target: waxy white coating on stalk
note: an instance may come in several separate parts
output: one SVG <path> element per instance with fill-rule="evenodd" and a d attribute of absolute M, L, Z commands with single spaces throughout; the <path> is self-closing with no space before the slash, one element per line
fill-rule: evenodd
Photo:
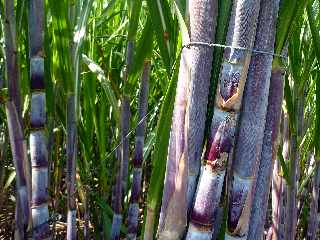
<path fill-rule="evenodd" d="M 43 204 L 36 207 L 37 208 L 32 207 L 32 218 L 34 226 L 37 226 L 42 225 L 42 224 L 47 222 L 49 218 L 48 207 L 48 205 L 47 204 Z"/>
<path fill-rule="evenodd" d="M 26 212 L 27 209 L 27 216 L 25 213 L 22 215 L 25 219 L 23 220 L 25 224 L 29 219 L 26 218 L 30 217 L 28 216 L 29 212 L 29 202 L 28 191 L 27 186 L 22 186 L 18 188 L 17 191 L 19 195 L 20 205 L 22 209 L 22 211 Z"/>
<path fill-rule="evenodd" d="M 44 92 L 33 92 L 31 98 L 31 103 L 30 120 L 31 124 L 37 126 L 43 126 L 45 123 L 46 119 L 45 104 L 46 104 L 45 99 L 46 97 Z"/>
<path fill-rule="evenodd" d="M 120 238 L 120 229 L 122 222 L 122 215 L 120 214 L 114 214 L 113 217 L 112 228 L 111 226 L 112 231 L 111 233 L 110 240 L 119 240 Z"/>
<path fill-rule="evenodd" d="M 75 240 L 76 238 L 76 210 L 68 210 L 67 217 L 67 221 L 69 225 L 67 229 L 67 239 L 71 240 Z"/>
<path fill-rule="evenodd" d="M 189 226 L 188 232 L 188 236 L 187 234 L 186 240 L 194 239 L 201 240 L 211 240 L 212 238 L 212 232 L 210 231 L 202 231 L 200 230 L 195 226 L 191 224 Z"/>
<path fill-rule="evenodd" d="M 131 215 L 130 217 L 133 219 L 135 219 L 135 221 L 131 223 L 133 228 L 137 229 L 138 228 L 138 224 L 139 208 L 139 204 L 137 203 L 132 203 L 129 205 L 129 209 L 128 212 L 132 214 Z M 136 239 L 136 233 L 128 233 L 127 236 L 128 239 Z"/>

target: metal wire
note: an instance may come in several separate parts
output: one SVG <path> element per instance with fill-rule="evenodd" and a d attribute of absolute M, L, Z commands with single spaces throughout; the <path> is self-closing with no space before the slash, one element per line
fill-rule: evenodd
<path fill-rule="evenodd" d="M 190 42 L 190 43 L 183 45 L 182 48 L 189 48 L 192 46 L 206 46 L 212 48 L 216 47 L 223 48 L 237 49 L 238 50 L 246 51 L 258 54 L 263 54 L 277 57 L 285 59 L 289 58 L 288 57 L 284 55 L 278 54 L 271 52 L 264 51 L 250 48 L 240 47 L 236 46 L 219 44 L 215 43 L 199 42 Z"/>

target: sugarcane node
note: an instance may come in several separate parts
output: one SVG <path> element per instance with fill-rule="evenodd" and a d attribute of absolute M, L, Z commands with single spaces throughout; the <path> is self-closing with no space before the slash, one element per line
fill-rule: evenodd
<path fill-rule="evenodd" d="M 46 205 L 48 200 L 49 200 L 49 196 L 48 198 L 47 194 L 43 194 L 40 198 L 39 194 L 40 195 L 39 193 L 37 197 L 32 196 L 34 197 L 32 197 L 31 205 L 31 209 L 36 209 L 43 205 Z M 46 190 L 45 192 L 47 192 Z"/>
<path fill-rule="evenodd" d="M 163 37 L 164 35 L 164 40 L 167 41 L 169 40 L 169 32 L 167 31 L 165 31 Z"/>
<path fill-rule="evenodd" d="M 33 89 L 40 89 L 43 91 L 42 89 L 45 89 L 45 84 L 44 75 L 45 77 L 44 70 L 44 60 L 42 57 L 38 57 L 32 57 L 30 61 L 30 72 L 31 84 L 30 88 Z"/>
<path fill-rule="evenodd" d="M 223 152 L 219 154 L 219 158 L 214 160 L 207 160 L 205 165 L 206 169 L 210 169 L 213 172 L 217 172 L 225 170 L 227 166 L 228 153 Z"/>
<path fill-rule="evenodd" d="M 32 164 L 32 168 L 34 171 L 38 171 L 40 170 L 48 167 L 48 163 L 47 158 L 46 156 L 41 156 L 41 154 L 39 154 L 39 157 L 38 155 L 36 160 L 35 157 L 32 157 L 31 160 Z"/>
<path fill-rule="evenodd" d="M 43 49 L 40 49 L 36 54 L 37 58 L 38 57 L 44 58 L 45 57 L 45 53 Z"/>
<path fill-rule="evenodd" d="M 39 123 L 34 124 L 30 123 L 30 130 L 33 131 L 42 131 L 46 129 L 45 126 L 45 124 L 37 124 Z"/>
<path fill-rule="evenodd" d="M 213 224 L 209 223 L 205 223 L 195 220 L 192 219 L 191 222 L 193 226 L 198 230 L 196 231 L 203 232 L 207 232 L 212 230 Z"/>

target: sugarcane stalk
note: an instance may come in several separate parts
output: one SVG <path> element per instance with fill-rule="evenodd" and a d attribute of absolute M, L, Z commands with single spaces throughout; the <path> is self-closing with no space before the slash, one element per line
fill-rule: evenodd
<path fill-rule="evenodd" d="M 130 111 L 130 104 L 128 96 L 123 96 L 121 108 L 121 137 L 122 145 L 126 145 L 121 147 L 121 152 L 119 158 L 119 170 L 118 175 L 116 181 L 115 200 L 114 209 L 113 207 L 114 212 L 112 226 L 111 235 L 110 239 L 115 240 L 120 239 L 120 229 L 122 222 L 123 198 L 125 193 L 124 190 L 127 181 L 128 180 L 124 181 L 124 175 L 126 171 L 123 169 L 127 166 L 125 162 L 128 158 L 129 152 L 129 145 L 127 137 L 129 131 Z"/>
<path fill-rule="evenodd" d="M 30 66 L 30 76 L 31 82 L 30 86 L 31 92 L 30 130 L 30 151 L 32 171 L 32 205 L 33 237 L 36 239 L 41 239 L 50 238 L 50 230 L 48 222 L 49 218 L 48 203 L 48 194 L 47 190 L 48 186 L 48 158 L 46 136 L 45 130 L 46 124 L 46 105 L 44 63 L 44 1 L 40 0 L 33 0 L 29 2 L 29 44 Z"/>
<path fill-rule="evenodd" d="M 196 186 L 196 180 L 198 175 L 200 164 L 200 158 L 204 133 L 206 109 L 208 98 L 213 51 L 210 48 L 201 46 L 194 46 L 189 49 L 182 49 L 174 110 L 169 143 L 169 148 L 165 180 L 158 233 L 159 239 L 180 239 L 183 235 L 186 229 L 187 223 L 187 215 L 191 207 L 192 201 Z M 213 0 L 198 0 L 196 1 L 189 1 L 188 11 L 190 18 L 190 40 L 194 42 L 203 42 L 208 43 L 212 42 L 214 37 L 217 13 L 217 1 Z"/>
<path fill-rule="evenodd" d="M 16 25 L 14 9 L 14 0 L 5 0 L 5 9 L 3 22 L 4 28 L 5 45 L 6 69 L 6 73 L 8 84 L 9 100 L 14 102 L 16 107 L 19 120 L 22 125 L 21 95 L 20 92 L 20 79 L 18 67 L 18 57 L 16 33 Z"/>
<path fill-rule="evenodd" d="M 176 177 L 178 169 L 178 165 L 184 151 L 185 134 L 184 134 L 187 92 L 187 87 L 190 76 L 189 70 L 190 68 L 188 61 L 190 50 L 186 48 L 182 50 L 179 69 L 178 79 L 177 83 L 174 107 L 171 126 L 167 160 L 165 178 L 164 182 L 162 202 L 158 229 L 159 235 L 159 239 L 161 239 L 162 234 L 165 230 L 166 226 L 167 213 L 172 214 L 172 212 L 168 209 L 170 197 L 172 200 L 176 186 Z M 154 221 L 155 213 L 148 209 L 147 218 L 146 222 L 152 226 Z M 179 232 L 183 230 L 178 229 L 176 225 L 181 225 L 181 222 L 170 221 L 167 226 Z M 144 237 L 145 240 L 153 239 L 153 234 L 149 236 L 145 234 Z M 183 227 L 184 229 L 186 222 L 185 216 L 183 216 Z M 148 230 L 144 233 L 153 233 L 153 228 Z M 184 190 L 185 195 L 183 197 L 186 201 L 186 184 Z M 186 215 L 186 212 L 180 211 L 179 212 Z M 186 210 L 186 204 L 182 207 Z M 174 217 L 177 214 L 173 214 Z"/>
<path fill-rule="evenodd" d="M 241 106 L 243 90 L 246 80 L 251 54 L 250 52 L 242 51 L 233 48 L 225 50 L 217 89 L 214 112 L 211 127 L 211 133 L 208 140 L 207 149 L 204 155 L 204 164 L 202 168 L 193 207 L 191 213 L 188 232 L 187 239 L 211 239 L 213 228 L 213 221 L 214 213 L 219 203 L 228 160 L 231 155 L 234 143 L 235 130 L 238 120 L 238 113 Z M 253 1 L 239 0 L 234 2 L 226 41 L 236 47 L 252 48 L 255 34 L 257 20 L 259 11 L 260 1 Z M 250 15 L 250 21 L 247 20 Z"/>
<path fill-rule="evenodd" d="M 312 181 L 312 195 L 310 207 L 308 223 L 307 235 L 307 239 L 309 240 L 313 240 L 317 239 L 317 232 L 318 226 L 319 224 L 317 219 L 318 207 L 319 195 L 320 175 L 320 163 L 318 159 L 317 159 L 315 164 L 316 164 L 314 175 Z"/>
<path fill-rule="evenodd" d="M 122 176 L 122 186 L 123 196 L 124 198 L 126 191 L 127 193 L 128 172 L 129 166 L 129 140 L 128 135 L 130 128 L 130 99 L 129 95 L 125 94 L 123 95 L 121 105 L 122 103 L 122 119 L 121 136 L 121 140 L 122 142 L 121 147 L 121 151 L 122 171 L 123 171 Z"/>
<path fill-rule="evenodd" d="M 73 93 L 69 93 L 67 99 L 67 144 L 66 142 L 67 148 L 67 175 L 66 179 L 68 196 L 67 207 L 68 205 L 67 220 L 67 239 L 76 239 L 77 228 L 76 223 L 76 192 L 75 185 L 76 167 L 77 147 L 78 143 L 77 138 L 77 124 L 76 117 L 75 96 Z"/>
<path fill-rule="evenodd" d="M 191 207 L 193 198 L 196 188 L 196 182 L 199 173 L 201 156 L 203 147 L 201 143 L 203 142 L 206 116 L 206 108 L 208 101 L 209 90 L 213 56 L 213 49 L 208 48 L 201 46 L 195 46 L 191 48 L 190 55 L 190 65 L 192 66 L 190 69 L 190 81 L 187 87 L 187 107 L 185 123 L 186 161 L 188 168 L 188 193 L 187 197 L 188 211 Z M 218 12 L 218 1 L 214 0 L 208 1 L 201 1 L 198 0 L 189 2 L 190 28 L 190 38 L 191 42 L 214 42 L 216 28 L 216 24 Z"/>
<path fill-rule="evenodd" d="M 18 57 L 16 33 L 16 25 L 14 7 L 14 1 L 8 0 L 4 1 L 5 5 L 1 12 L 2 17 L 5 42 L 5 47 L 4 51 L 6 67 L 6 77 L 8 84 L 8 99 L 0 97 L 3 102 L 8 101 L 6 105 L 7 120 L 14 165 L 15 166 L 17 182 L 16 208 L 15 217 L 16 223 L 15 238 L 20 239 L 25 238 L 30 214 L 29 198 L 30 188 L 29 182 L 25 174 L 28 170 L 24 168 L 28 160 L 27 158 L 27 154 L 24 142 L 21 108 L 20 83 L 18 63 Z"/>
<path fill-rule="evenodd" d="M 89 191 L 89 190 L 86 186 L 85 191 L 84 208 L 84 218 L 83 216 L 84 222 L 84 231 L 83 229 L 84 240 L 89 240 L 90 238 L 90 230 L 89 225 L 90 217 L 90 213 L 89 196 L 90 198 Z"/>
<path fill-rule="evenodd" d="M 273 69 L 271 75 L 269 95 L 265 129 L 264 132 L 263 145 L 261 153 L 261 158 L 256 185 L 255 195 L 254 196 L 252 206 L 248 235 L 247 239 L 262 239 L 264 229 L 264 225 L 266 217 L 266 213 L 268 206 L 269 193 L 270 191 L 272 176 L 272 172 L 275 160 L 276 160 L 278 144 L 277 143 L 280 124 L 283 95 L 283 69 Z"/>
<path fill-rule="evenodd" d="M 76 170 L 78 147 L 78 131 L 77 131 L 79 111 L 80 91 L 80 62 L 81 49 L 85 35 L 86 34 L 79 35 L 79 31 L 85 31 L 87 22 L 93 2 L 93 0 L 85 0 L 82 2 L 70 2 L 69 9 L 69 19 L 75 26 L 74 38 L 70 42 L 71 46 L 70 50 L 69 61 L 72 65 L 70 75 L 72 79 L 67 90 L 66 122 L 67 134 L 66 146 L 67 150 L 67 175 L 66 173 L 67 197 L 67 239 L 72 240 L 77 239 L 76 208 L 76 188 L 75 184 Z M 78 13 L 78 16 L 75 14 Z"/>
<path fill-rule="evenodd" d="M 120 229 L 122 221 L 122 201 L 127 191 L 128 174 L 129 156 L 129 140 L 128 136 L 130 125 L 130 99 L 128 91 L 128 80 L 130 76 L 133 66 L 134 56 L 135 42 L 137 27 L 136 22 L 139 18 L 141 7 L 142 0 L 138 0 L 133 2 L 129 9 L 131 14 L 130 19 L 128 33 L 128 39 L 126 55 L 126 67 L 124 73 L 124 79 L 123 95 L 121 101 L 121 156 L 118 177 L 116 181 L 116 203 L 114 209 L 114 213 L 111 234 L 111 239 L 120 239 Z M 119 189 L 119 181 L 121 181 L 122 189 Z"/>
<path fill-rule="evenodd" d="M 285 234 L 284 239 L 287 240 L 295 239 L 297 222 L 297 189 L 298 169 L 298 165 L 300 158 L 299 148 L 298 143 L 298 138 L 302 136 L 302 129 L 304 117 L 304 95 L 302 98 L 298 92 L 298 90 L 296 86 L 294 93 L 295 100 L 297 105 L 297 116 L 293 116 L 297 119 L 294 121 L 289 117 L 289 125 L 291 125 L 295 122 L 297 127 L 293 128 L 292 125 L 289 130 L 290 138 L 291 139 L 290 146 L 290 162 L 289 167 L 290 171 L 289 178 L 288 189 L 286 199 L 287 200 L 285 222 Z"/>
<path fill-rule="evenodd" d="M 122 175 L 123 179 L 122 178 L 123 184 L 122 182 L 123 188 L 123 197 L 127 190 L 128 175 L 129 163 L 129 140 L 128 136 L 130 125 L 130 95 L 128 92 L 128 81 L 133 68 L 134 58 L 135 44 L 138 22 L 140 14 L 142 1 L 138 0 L 129 4 L 129 18 L 130 18 L 128 30 L 128 40 L 126 52 L 126 64 L 124 74 L 124 83 L 123 94 L 121 104 L 123 106 L 122 119 L 123 122 L 121 132 L 121 137 L 122 145 L 121 143 L 122 155 L 122 171 L 123 171 Z"/>
<path fill-rule="evenodd" d="M 28 194 L 27 185 L 27 181 L 25 177 L 24 170 L 24 161 L 26 161 L 27 155 L 26 149 L 24 147 L 24 143 L 23 133 L 19 119 L 15 104 L 11 101 L 6 101 L 6 111 L 9 136 L 10 143 L 13 161 L 15 167 L 16 173 L 16 178 L 17 200 L 17 205 L 20 205 L 16 208 L 21 210 L 20 214 L 17 215 L 22 218 L 21 221 L 23 225 L 23 229 L 17 229 L 19 233 L 22 238 L 24 237 L 28 226 L 30 212 Z"/>
<path fill-rule="evenodd" d="M 284 239 L 284 235 L 285 213 L 285 199 L 287 186 L 284 179 L 280 174 L 280 165 L 278 160 L 277 163 L 277 168 L 275 167 L 273 171 L 273 178 L 278 177 L 275 181 L 273 180 L 272 184 L 276 186 L 272 186 L 273 195 L 272 196 L 272 229 L 271 227 L 272 233 L 272 240 L 282 240 Z"/>
<path fill-rule="evenodd" d="M 150 60 L 145 60 L 144 65 L 143 72 L 141 78 L 140 90 L 139 94 L 138 107 L 138 124 L 136 132 L 135 147 L 135 151 L 133 161 L 133 167 L 134 165 L 133 174 L 133 180 L 131 194 L 130 203 L 128 211 L 128 230 L 127 239 L 136 239 L 138 228 L 139 206 L 139 200 L 141 193 L 142 168 L 143 158 L 143 153 L 144 141 L 146 125 L 146 119 L 145 117 L 147 113 L 148 105 L 149 80 L 150 76 L 150 70 L 151 64 Z"/>
<path fill-rule="evenodd" d="M 250 213 L 253 201 L 253 194 L 255 191 L 255 185 L 258 175 L 266 119 L 270 81 L 273 57 L 272 54 L 274 49 L 277 15 L 279 5 L 279 1 L 271 0 L 261 1 L 257 30 L 254 47 L 255 50 L 270 52 L 270 54 L 256 54 L 252 56 L 244 92 L 243 104 L 241 112 L 241 120 L 239 126 L 239 131 L 233 164 L 231 186 L 229 193 L 228 228 L 227 237 L 233 237 L 233 239 L 247 239 L 249 227 Z M 270 151 L 273 143 L 269 142 Z M 263 210 L 260 205 L 259 210 Z M 272 158 L 270 154 L 270 162 Z"/>
<path fill-rule="evenodd" d="M 281 171 L 280 162 L 281 161 L 277 160 L 274 165 L 273 171 L 272 184 L 272 225 L 269 230 L 270 234 L 268 234 L 268 240 L 284 240 L 284 228 L 283 224 L 284 220 L 284 213 L 285 213 L 284 209 L 285 193 L 286 185 L 283 176 L 280 175 Z M 282 143 L 283 146 L 282 151 L 283 158 L 288 161 L 289 155 L 289 133 L 288 118 L 287 114 L 283 114 L 282 135 L 283 138 Z"/>

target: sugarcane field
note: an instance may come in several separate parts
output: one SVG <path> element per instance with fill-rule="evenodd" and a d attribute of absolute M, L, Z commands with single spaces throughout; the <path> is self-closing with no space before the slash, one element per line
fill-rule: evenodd
<path fill-rule="evenodd" d="M 320 0 L 0 0 L 0 240 L 92 240 L 320 240 Z"/>

